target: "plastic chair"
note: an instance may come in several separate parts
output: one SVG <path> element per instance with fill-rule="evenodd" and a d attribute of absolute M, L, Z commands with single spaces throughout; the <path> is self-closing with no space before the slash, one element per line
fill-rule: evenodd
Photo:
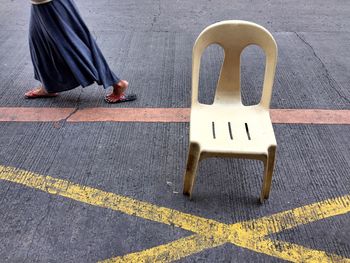
<path fill-rule="evenodd" d="M 277 145 L 269 113 L 269 109 L 277 59 L 277 45 L 272 35 L 263 27 L 251 22 L 233 20 L 220 22 L 207 27 L 199 36 L 194 44 L 192 62 L 192 101 L 190 127 L 190 144 L 186 172 L 184 178 L 184 188 L 183 193 L 191 197 L 199 160 L 210 157 L 230 157 L 262 160 L 264 164 L 264 175 L 260 201 L 262 202 L 269 197 L 275 160 Z M 262 48 L 266 56 L 265 73 L 261 100 L 259 104 L 250 106 L 244 106 L 241 101 L 240 84 L 240 57 L 244 48 L 251 44 L 255 44 Z M 225 55 L 217 87 L 213 105 L 201 104 L 198 100 L 198 91 L 201 56 L 205 49 L 212 43 L 220 45 L 224 50 Z"/>

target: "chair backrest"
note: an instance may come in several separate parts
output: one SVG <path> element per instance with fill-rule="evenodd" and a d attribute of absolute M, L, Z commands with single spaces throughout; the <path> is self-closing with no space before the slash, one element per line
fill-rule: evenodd
<path fill-rule="evenodd" d="M 214 104 L 228 104 L 237 103 L 242 104 L 241 100 L 240 83 L 240 57 L 243 49 L 249 45 L 255 44 L 262 48 L 265 53 L 266 58 L 265 71 L 262 96 L 259 104 L 264 107 L 269 108 L 271 97 L 277 59 L 277 45 L 272 35 L 263 27 L 251 22 L 236 20 L 230 20 L 213 24 L 202 31 L 195 43 L 193 48 L 192 67 L 192 104 L 198 104 L 198 92 L 201 56 L 205 49 L 211 44 L 218 44 L 224 49 L 224 61 L 222 66 L 214 100 Z"/>

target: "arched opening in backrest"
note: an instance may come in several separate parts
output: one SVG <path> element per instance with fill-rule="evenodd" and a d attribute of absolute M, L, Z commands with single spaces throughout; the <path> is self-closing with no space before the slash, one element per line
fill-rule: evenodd
<path fill-rule="evenodd" d="M 246 106 L 251 105 L 255 105 L 259 103 L 261 99 L 263 87 L 264 78 L 265 70 L 265 66 L 266 56 L 262 48 L 257 45 L 249 45 L 242 51 L 241 56 L 241 98 L 242 104 Z"/>
<path fill-rule="evenodd" d="M 201 60 L 199 79 L 199 93 L 198 100 L 200 103 L 209 105 L 213 104 L 217 85 L 220 74 L 220 71 L 223 63 L 224 57 L 224 51 L 222 47 L 216 44 L 210 44 L 205 50 L 202 55 Z"/>

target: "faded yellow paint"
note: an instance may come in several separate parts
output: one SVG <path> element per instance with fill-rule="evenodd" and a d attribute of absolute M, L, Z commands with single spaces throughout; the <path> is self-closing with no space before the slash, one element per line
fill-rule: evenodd
<path fill-rule="evenodd" d="M 275 257 L 293 262 L 318 263 L 324 262 L 335 263 L 349 263 L 350 259 L 344 258 L 340 256 L 328 253 L 324 251 L 314 250 L 300 245 L 282 241 L 267 239 L 258 240 L 254 245 L 256 247 L 250 247 L 251 250 L 269 255 Z"/>
<path fill-rule="evenodd" d="M 278 232 L 322 219 L 350 212 L 350 195 L 328 200 L 283 212 L 270 216 L 230 225 L 171 209 L 154 205 L 127 197 L 58 179 L 33 173 L 10 167 L 0 166 L 0 179 L 20 184 L 52 194 L 61 196 L 92 205 L 110 209 L 149 220 L 178 227 L 196 234 L 167 244 L 108 260 L 105 262 L 167 262 L 179 259 L 228 242 L 251 250 L 294 262 L 350 262 L 350 259 L 343 258 L 337 255 L 330 254 L 323 251 L 314 250 L 295 244 L 268 239 L 267 235 Z"/>
<path fill-rule="evenodd" d="M 260 219 L 242 223 L 243 228 L 253 229 L 258 232 L 260 236 L 263 236 L 279 232 L 283 230 L 294 228 L 294 227 L 312 222 L 342 214 L 348 213 L 350 210 L 350 194 L 345 196 L 319 202 L 294 209 L 282 212 L 266 217 L 260 218 Z"/>
<path fill-rule="evenodd" d="M 173 242 L 148 249 L 144 250 L 140 252 L 133 253 L 123 256 L 101 261 L 101 263 L 123 263 L 136 262 L 140 263 L 145 262 L 160 262 L 164 263 L 173 261 L 178 260 L 192 254 L 197 253 L 209 248 L 213 248 L 227 243 L 227 240 L 221 240 L 210 238 L 196 234 L 188 237 L 177 240 Z"/>
<path fill-rule="evenodd" d="M 55 195 L 63 196 L 77 201 L 122 212 L 126 214 L 139 217 L 164 224 L 171 225 L 206 236 L 213 236 L 207 232 L 223 233 L 229 230 L 228 225 L 217 222 L 213 220 L 207 219 L 167 208 L 154 205 L 148 203 L 112 193 L 92 188 L 87 186 L 83 186 L 63 180 L 41 175 L 10 167 L 0 166 L 0 179 L 6 180 L 40 190 Z"/>

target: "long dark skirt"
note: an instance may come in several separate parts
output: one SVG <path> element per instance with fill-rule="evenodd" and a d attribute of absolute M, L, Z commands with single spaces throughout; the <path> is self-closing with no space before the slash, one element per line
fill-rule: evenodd
<path fill-rule="evenodd" d="M 54 0 L 46 4 L 36 5 L 32 5 L 29 35 L 30 52 L 34 68 L 34 76 L 45 88 L 49 92 L 60 92 L 73 89 L 79 86 L 86 87 L 96 82 L 106 88 L 116 83 L 120 80 L 110 69 L 105 59 L 88 29 L 81 17 L 73 0 Z"/>

